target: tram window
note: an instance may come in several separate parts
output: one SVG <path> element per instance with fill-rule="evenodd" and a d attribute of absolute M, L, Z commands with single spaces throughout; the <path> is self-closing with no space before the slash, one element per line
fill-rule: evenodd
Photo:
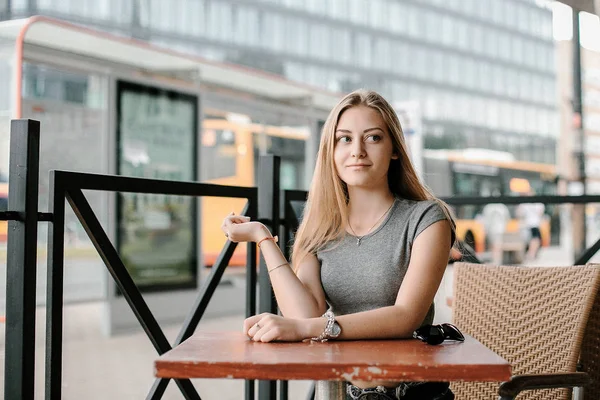
<path fill-rule="evenodd" d="M 201 152 L 201 169 L 202 181 L 210 180 L 220 178 L 235 176 L 236 172 L 237 150 L 235 144 L 235 133 L 229 130 L 205 129 L 202 135 Z"/>

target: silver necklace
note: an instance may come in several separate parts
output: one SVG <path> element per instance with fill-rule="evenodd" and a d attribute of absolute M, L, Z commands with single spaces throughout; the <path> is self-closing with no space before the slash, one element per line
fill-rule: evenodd
<path fill-rule="evenodd" d="M 350 229 L 353 234 L 357 239 L 357 246 L 360 246 L 361 242 L 362 239 L 369 234 L 374 227 L 382 220 L 384 216 L 388 214 L 388 213 L 392 207 L 394 205 L 395 201 L 393 201 L 389 208 L 381 216 L 369 229 L 366 233 L 361 236 L 358 236 L 353 229 L 351 225 L 349 219 L 348 221 L 348 225 Z"/>

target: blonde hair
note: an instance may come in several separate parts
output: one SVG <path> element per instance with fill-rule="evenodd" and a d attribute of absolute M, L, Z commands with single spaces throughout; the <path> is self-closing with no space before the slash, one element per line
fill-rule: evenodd
<path fill-rule="evenodd" d="M 379 112 L 388 129 L 393 145 L 393 151 L 399 158 L 391 160 L 388 172 L 388 182 L 390 190 L 395 196 L 412 200 L 437 200 L 452 223 L 452 218 L 447 205 L 438 199 L 421 183 L 409 158 L 401 126 L 394 109 L 382 96 L 375 92 L 361 89 L 346 95 L 331 111 L 323 127 L 313 178 L 304 211 L 302 221 L 296 233 L 292 256 L 292 263 L 297 270 L 303 259 L 309 254 L 314 254 L 327 243 L 341 237 L 345 234 L 348 217 L 348 192 L 346 184 L 338 177 L 334 161 L 335 133 L 340 117 L 344 111 L 352 107 L 363 106 L 371 108 Z M 453 231 L 455 225 L 451 223 Z"/>

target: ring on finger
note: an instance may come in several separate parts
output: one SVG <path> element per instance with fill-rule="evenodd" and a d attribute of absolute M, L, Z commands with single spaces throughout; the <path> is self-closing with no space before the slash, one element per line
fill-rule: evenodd
<path fill-rule="evenodd" d="M 225 237 L 229 238 L 227 237 L 229 237 L 227 232 L 226 234 L 225 232 Z"/>
<path fill-rule="evenodd" d="M 254 325 L 259 329 L 261 329 L 261 327 L 258 322 Z"/>

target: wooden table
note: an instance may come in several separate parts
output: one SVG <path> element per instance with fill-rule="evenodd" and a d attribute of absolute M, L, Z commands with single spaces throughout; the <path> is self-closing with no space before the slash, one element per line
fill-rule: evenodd
<path fill-rule="evenodd" d="M 393 381 L 493 381 L 500 382 L 509 380 L 511 375 L 510 364 L 473 338 L 465 334 L 465 342 L 445 342 L 438 346 L 431 346 L 417 340 L 378 340 L 283 343 L 255 343 L 240 332 L 199 332 L 155 361 L 156 376 L 162 378 L 220 378 L 273 380 L 364 381 L 378 380 Z"/>

